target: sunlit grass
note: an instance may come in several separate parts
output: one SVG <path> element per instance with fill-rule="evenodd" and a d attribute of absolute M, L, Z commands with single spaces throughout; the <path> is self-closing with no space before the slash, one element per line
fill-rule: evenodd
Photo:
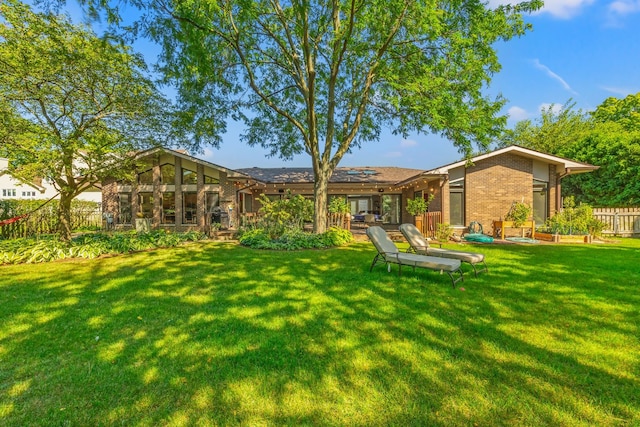
<path fill-rule="evenodd" d="M 490 272 L 475 278 L 469 273 L 454 291 L 447 276 L 430 271 L 387 272 L 383 266 L 367 271 L 375 252 L 368 242 L 336 249 L 293 252 L 256 251 L 229 243 L 197 243 L 182 247 L 99 259 L 0 267 L 0 425 L 373 425 L 574 425 L 640 425 L 640 295 L 639 240 L 625 240 L 603 245 L 466 245 L 467 249 L 485 252 Z"/>

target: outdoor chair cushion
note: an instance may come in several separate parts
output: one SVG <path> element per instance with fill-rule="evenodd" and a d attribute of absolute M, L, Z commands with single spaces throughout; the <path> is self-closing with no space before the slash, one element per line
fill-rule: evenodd
<path fill-rule="evenodd" d="M 384 230 L 379 226 L 371 226 L 366 231 L 367 235 L 377 249 L 378 253 L 374 258 L 370 268 L 370 272 L 376 263 L 383 262 L 387 264 L 397 264 L 399 268 L 398 274 L 401 275 L 401 268 L 403 265 L 407 266 L 423 268 L 447 273 L 451 278 L 453 287 L 458 281 L 463 280 L 463 274 L 460 268 L 461 261 L 453 259 L 402 252 L 397 247 Z M 453 273 L 457 273 L 458 277 L 454 277 Z"/>
<path fill-rule="evenodd" d="M 488 271 L 485 261 L 485 254 L 469 252 L 437 248 L 431 247 L 427 239 L 422 234 L 415 225 L 407 223 L 400 225 L 399 229 L 410 245 L 410 250 L 418 254 L 458 260 L 470 264 L 474 271 L 475 277 L 479 273 L 475 264 L 482 264 L 483 268 L 479 272 Z"/>

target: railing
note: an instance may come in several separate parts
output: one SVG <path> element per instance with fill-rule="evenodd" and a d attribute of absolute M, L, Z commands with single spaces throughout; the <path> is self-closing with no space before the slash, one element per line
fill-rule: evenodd
<path fill-rule="evenodd" d="M 416 217 L 416 224 L 417 228 L 421 231 L 424 236 L 431 238 L 436 238 L 437 225 L 442 223 L 442 213 L 439 211 L 435 211 L 433 212 L 427 212 L 420 216 Z"/>
<path fill-rule="evenodd" d="M 13 239 L 40 236 L 41 235 L 55 234 L 58 230 L 58 219 L 56 215 L 53 211 L 47 209 L 31 213 L 28 217 L 12 223 L 0 227 L 0 238 L 9 240 Z M 98 210 L 85 211 L 72 211 L 71 220 L 71 226 L 72 230 L 91 228 L 99 229 L 103 227 L 102 213 Z"/>
<path fill-rule="evenodd" d="M 602 232 L 605 235 L 634 236 L 640 235 L 640 208 L 594 208 L 593 213 L 594 217 L 606 224 L 606 225 Z"/>

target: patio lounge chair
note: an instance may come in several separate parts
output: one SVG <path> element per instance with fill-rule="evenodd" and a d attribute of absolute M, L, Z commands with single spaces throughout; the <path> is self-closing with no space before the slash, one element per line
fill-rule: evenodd
<path fill-rule="evenodd" d="M 451 279 L 454 289 L 457 282 L 464 280 L 462 271 L 460 268 L 461 262 L 458 260 L 401 252 L 380 226 L 371 226 L 366 230 L 366 234 L 374 245 L 378 253 L 374 258 L 370 268 L 370 272 L 378 262 L 382 262 L 388 265 L 389 270 L 391 264 L 398 264 L 398 275 L 400 275 L 402 266 L 411 266 L 415 270 L 416 267 L 424 268 L 447 273 Z"/>
<path fill-rule="evenodd" d="M 429 246 L 428 240 L 425 238 L 415 225 L 407 223 L 400 225 L 399 229 L 410 245 L 409 251 L 424 255 L 454 259 L 470 264 L 474 271 L 476 278 L 479 272 L 488 271 L 484 258 L 484 254 L 461 251 L 436 248 Z M 481 265 L 482 269 L 478 270 L 476 265 Z"/>

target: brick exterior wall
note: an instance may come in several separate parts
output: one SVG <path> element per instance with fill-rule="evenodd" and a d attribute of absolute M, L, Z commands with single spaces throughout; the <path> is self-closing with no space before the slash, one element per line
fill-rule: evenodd
<path fill-rule="evenodd" d="M 465 226 L 472 221 L 480 222 L 486 233 L 492 233 L 492 220 L 504 219 L 514 201 L 523 202 L 531 206 L 533 201 L 533 160 L 508 153 L 503 155 L 487 158 L 466 169 L 465 184 Z"/>
<path fill-rule="evenodd" d="M 118 187 L 118 182 L 114 179 L 108 179 L 102 182 L 102 213 L 111 213 L 114 217 L 114 223 L 118 223 L 119 208 Z"/>

